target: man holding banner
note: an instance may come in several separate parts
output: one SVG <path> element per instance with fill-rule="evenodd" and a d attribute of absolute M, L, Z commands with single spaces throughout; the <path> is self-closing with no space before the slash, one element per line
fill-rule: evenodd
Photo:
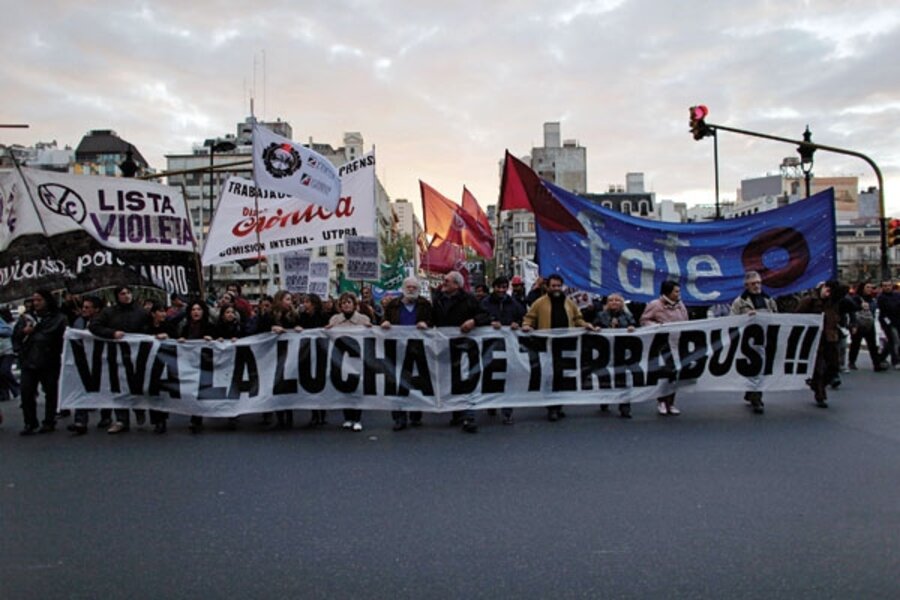
<path fill-rule="evenodd" d="M 748 271 L 745 275 L 745 291 L 732 302 L 731 315 L 746 315 L 753 316 L 759 312 L 778 313 L 776 302 L 762 290 L 762 279 L 757 271 Z M 764 405 L 762 399 L 762 392 L 749 391 L 744 394 L 744 399 L 750 403 L 755 414 L 764 414 Z"/>
<path fill-rule="evenodd" d="M 384 319 L 380 326 L 384 329 L 389 329 L 395 325 L 414 327 L 423 330 L 432 326 L 432 307 L 429 301 L 420 295 L 420 285 L 416 277 L 408 277 L 403 281 L 402 296 L 391 300 L 384 311 Z M 422 411 L 392 411 L 391 415 L 394 422 L 393 431 L 400 431 L 406 429 L 408 423 L 415 427 L 421 426 L 422 420 Z"/>
<path fill-rule="evenodd" d="M 446 326 L 457 327 L 464 334 L 469 332 L 477 326 L 489 324 L 490 318 L 482 309 L 480 305 L 473 295 L 464 290 L 464 279 L 461 273 L 457 271 L 449 271 L 444 277 L 440 291 L 435 294 L 433 310 L 434 325 L 440 327 Z M 475 419 L 475 412 L 471 409 L 463 411 L 454 411 L 450 422 L 451 426 L 462 425 L 463 432 L 472 433 L 477 433 L 478 429 Z"/>
<path fill-rule="evenodd" d="M 522 331 L 528 332 L 534 329 L 548 329 L 582 327 L 590 331 L 595 330 L 592 325 L 584 321 L 581 312 L 572 300 L 566 297 L 563 291 L 564 282 L 562 276 L 554 272 L 547 279 L 547 293 L 534 302 L 523 319 Z M 561 405 L 547 406 L 547 419 L 553 423 L 566 416 Z"/>

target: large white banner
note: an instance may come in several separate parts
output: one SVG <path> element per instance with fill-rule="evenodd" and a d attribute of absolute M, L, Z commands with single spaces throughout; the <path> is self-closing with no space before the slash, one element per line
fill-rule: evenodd
<path fill-rule="evenodd" d="M 259 187 L 263 189 L 295 197 L 323 207 L 328 210 L 335 211 L 341 194 L 341 183 L 338 171 L 327 159 L 312 150 L 274 133 L 265 127 L 253 125 L 253 160 L 254 178 Z"/>
<path fill-rule="evenodd" d="M 222 191 L 203 251 L 202 264 L 209 265 L 269 255 L 342 243 L 345 237 L 352 235 L 374 236 L 376 219 L 375 206 L 375 157 L 373 151 L 340 167 L 343 194 L 333 210 L 284 194 L 269 191 L 257 186 L 250 180 L 237 177 L 229 178 Z"/>
<path fill-rule="evenodd" d="M 420 410 L 434 412 L 476 408 L 640 402 L 678 391 L 802 390 L 812 373 L 821 329 L 821 316 L 758 314 L 647 327 L 634 332 L 614 331 L 555 330 L 526 333 L 480 327 L 466 336 L 453 327 L 420 331 L 411 327 L 316 330 L 299 333 L 263 334 L 233 342 L 192 342 L 160 341 L 148 336 L 128 335 L 121 341 L 98 339 L 82 331 L 67 331 L 60 394 L 62 409 L 113 407 L 153 408 L 183 414 L 225 416 L 292 408 L 358 408 L 382 410 Z"/>
<path fill-rule="evenodd" d="M 40 287 L 65 288 L 74 293 L 120 284 L 155 286 L 185 295 L 199 286 L 195 244 L 190 221 L 180 188 L 135 179 L 73 175 L 23 168 L 21 173 L 14 171 L 0 174 L 0 300 L 20 298 Z"/>

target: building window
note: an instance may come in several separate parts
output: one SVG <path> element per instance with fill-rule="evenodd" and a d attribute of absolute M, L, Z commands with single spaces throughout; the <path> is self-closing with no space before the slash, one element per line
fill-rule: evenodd
<path fill-rule="evenodd" d="M 319 248 L 318 255 L 320 257 L 327 257 L 328 255 L 328 248 L 327 246 L 323 246 Z"/>
<path fill-rule="evenodd" d="M 621 204 L 621 211 L 625 214 L 630 215 L 632 210 L 631 203 L 630 201 L 623 201 Z"/>
<path fill-rule="evenodd" d="M 535 229 L 535 225 L 534 221 L 530 221 L 526 223 L 526 232 L 529 233 L 534 233 Z"/>
<path fill-rule="evenodd" d="M 648 216 L 649 214 L 648 202 L 642 199 L 639 203 L 639 211 L 641 216 Z"/>
<path fill-rule="evenodd" d="M 608 209 L 612 209 L 613 208 L 612 203 L 611 201 L 603 201 L 602 204 L 603 207 Z"/>
<path fill-rule="evenodd" d="M 335 247 L 335 256 L 343 256 L 344 254 L 344 245 L 342 244 L 337 244 Z"/>

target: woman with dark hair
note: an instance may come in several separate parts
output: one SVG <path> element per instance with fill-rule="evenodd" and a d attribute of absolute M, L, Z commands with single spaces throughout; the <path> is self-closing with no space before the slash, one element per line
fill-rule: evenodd
<path fill-rule="evenodd" d="M 181 323 L 178 341 L 183 342 L 187 340 L 199 340 L 212 341 L 215 334 L 215 329 L 210 321 L 209 314 L 209 308 L 207 304 L 201 300 L 192 300 L 188 305 L 187 314 L 187 318 Z M 198 433 L 202 431 L 203 427 L 203 416 L 191 416 L 190 421 L 190 429 L 192 433 Z"/>
<path fill-rule="evenodd" d="M 235 341 L 240 338 L 244 337 L 244 331 L 242 326 L 240 313 L 235 305 L 228 305 L 221 309 L 215 328 L 215 336 L 220 341 Z M 228 417 L 228 428 L 234 431 L 237 427 L 238 421 L 238 416 Z"/>
<path fill-rule="evenodd" d="M 689 320 L 687 309 L 681 301 L 680 286 L 676 281 L 666 280 L 660 285 L 660 297 L 648 303 L 640 317 L 640 326 L 658 325 Z M 657 399 L 657 407 L 659 415 L 672 415 L 676 416 L 680 414 L 680 410 L 675 407 L 675 394 L 671 393 Z"/>
<path fill-rule="evenodd" d="M 336 328 L 348 328 L 371 327 L 371 319 L 359 310 L 360 304 L 353 292 L 344 292 L 339 298 L 338 302 L 339 312 L 332 317 L 326 326 L 327 329 Z M 363 428 L 361 421 L 362 409 L 343 409 L 344 419 L 343 428 L 361 432 Z"/>
<path fill-rule="evenodd" d="M 329 321 L 329 315 L 325 313 L 322 300 L 317 294 L 307 294 L 303 301 L 303 310 L 299 315 L 299 321 L 303 329 L 316 329 L 325 327 Z M 312 409 L 309 426 L 315 428 L 327 424 L 327 411 L 320 409 Z"/>
<path fill-rule="evenodd" d="M 25 425 L 21 435 L 32 435 L 37 431 L 42 434 L 55 431 L 58 397 L 58 382 L 60 374 L 63 339 L 67 325 L 67 319 L 58 309 L 56 301 L 49 290 L 41 289 L 32 294 L 32 300 L 34 313 L 23 315 L 24 322 L 14 333 L 19 349 L 19 365 L 21 372 L 21 400 Z M 45 395 L 44 419 L 39 429 L 36 400 L 38 385 L 43 388 Z"/>
<path fill-rule="evenodd" d="M 273 301 L 272 312 L 272 323 L 271 331 L 279 335 L 289 330 L 302 331 L 299 318 L 293 306 L 293 299 L 291 293 L 285 290 L 281 290 L 275 294 Z M 293 410 L 288 409 L 275 411 L 276 417 L 275 429 L 289 429 L 293 427 Z"/>

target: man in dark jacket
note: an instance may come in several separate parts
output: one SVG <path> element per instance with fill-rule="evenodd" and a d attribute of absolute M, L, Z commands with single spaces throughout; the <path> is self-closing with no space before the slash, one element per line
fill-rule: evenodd
<path fill-rule="evenodd" d="M 63 339 L 67 325 L 67 319 L 58 309 L 56 302 L 51 292 L 47 290 L 37 290 L 32 297 L 34 312 L 22 315 L 23 323 L 14 333 L 19 349 L 19 364 L 21 372 L 21 396 L 25 427 L 20 434 L 48 433 L 54 431 L 56 423 L 55 419 L 58 402 L 58 382 L 60 374 Z M 44 419 L 38 430 L 37 407 L 36 401 L 38 385 L 44 390 L 45 398 Z"/>
<path fill-rule="evenodd" d="M 486 325 L 490 322 L 490 318 L 481 308 L 478 302 L 473 295 L 464 291 L 464 278 L 458 271 L 452 271 L 445 274 L 440 291 L 436 293 L 433 302 L 433 310 L 434 326 L 439 327 L 458 327 L 461 333 L 469 333 L 475 326 Z M 454 426 L 461 424 L 464 432 L 474 433 L 478 431 L 473 408 L 463 411 L 454 411 L 450 424 Z"/>
<path fill-rule="evenodd" d="M 505 326 L 515 330 L 520 327 L 526 312 L 525 307 L 513 296 L 508 294 L 509 286 L 509 280 L 502 275 L 493 280 L 491 294 L 482 299 L 481 308 L 490 318 L 490 324 L 495 330 Z M 503 425 L 513 425 L 512 408 L 502 408 Z M 489 409 L 488 415 L 496 415 L 496 409 Z"/>
<path fill-rule="evenodd" d="M 879 320 L 886 337 L 886 344 L 883 354 L 885 359 L 890 357 L 890 361 L 895 369 L 900 369 L 900 349 L 897 344 L 900 340 L 900 292 L 894 290 L 894 282 L 888 278 L 881 282 L 881 289 L 877 299 L 877 306 L 879 314 Z"/>
<path fill-rule="evenodd" d="M 384 309 L 384 319 L 381 324 L 381 328 L 388 329 L 395 325 L 403 326 L 413 326 L 419 329 L 426 329 L 432 326 L 432 306 L 428 300 L 420 296 L 420 285 L 416 277 L 408 277 L 403 281 L 402 295 L 391 300 Z M 422 411 L 392 411 L 391 414 L 394 421 L 394 432 L 406 429 L 408 422 L 413 426 L 420 426 L 422 421 Z"/>
<path fill-rule="evenodd" d="M 141 307 L 135 304 L 131 288 L 127 286 L 121 286 L 115 289 L 116 303 L 104 309 L 99 316 L 89 325 L 89 331 L 94 335 L 102 338 L 118 340 L 123 338 L 126 333 L 147 333 L 152 323 L 151 315 Z M 130 427 L 129 413 L 127 409 L 115 409 L 116 421 L 109 426 L 106 432 L 113 434 L 128 431 Z M 144 410 L 136 410 L 135 414 L 140 425 L 146 417 Z"/>
<path fill-rule="evenodd" d="M 79 330 L 89 330 L 91 324 L 100 314 L 104 307 L 104 303 L 102 299 L 93 295 L 83 296 L 80 314 L 75 320 L 71 328 Z M 74 433 L 81 435 L 87 433 L 87 429 L 89 417 L 89 409 L 76 409 L 73 423 L 68 426 L 68 430 Z M 111 422 L 112 409 L 101 409 L 101 422 L 105 421 L 107 428 Z"/>

